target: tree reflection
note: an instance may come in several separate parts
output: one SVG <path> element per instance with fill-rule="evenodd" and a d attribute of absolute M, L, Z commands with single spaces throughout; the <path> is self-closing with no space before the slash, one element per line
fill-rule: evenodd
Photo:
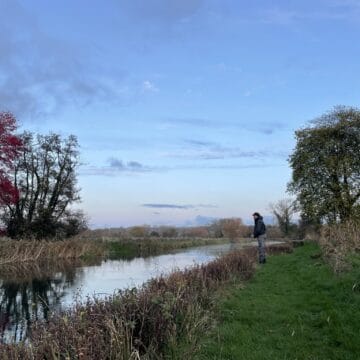
<path fill-rule="evenodd" d="M 80 279 L 82 275 L 81 264 L 65 262 L 67 263 L 47 264 L 32 264 L 26 267 L 22 265 L 21 268 L 0 269 L 0 343 L 12 341 L 20 341 L 26 338 L 29 327 L 32 322 L 36 320 L 47 319 L 49 313 L 57 311 L 61 308 L 61 300 L 65 295 L 68 288 L 76 284 Z"/>

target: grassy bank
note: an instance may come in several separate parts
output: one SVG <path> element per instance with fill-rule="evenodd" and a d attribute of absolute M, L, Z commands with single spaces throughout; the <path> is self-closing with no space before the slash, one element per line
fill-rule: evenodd
<path fill-rule="evenodd" d="M 201 343 L 201 350 L 194 359 L 208 359 L 226 360 L 243 359 L 250 360 L 297 359 L 301 360 L 360 359 L 360 264 L 354 257 L 352 270 L 336 276 L 332 269 L 321 260 L 319 247 L 314 244 L 307 244 L 297 249 L 293 254 L 270 257 L 266 265 L 258 269 L 253 279 L 248 282 L 244 288 L 234 288 L 221 301 L 218 307 L 218 324 Z"/>

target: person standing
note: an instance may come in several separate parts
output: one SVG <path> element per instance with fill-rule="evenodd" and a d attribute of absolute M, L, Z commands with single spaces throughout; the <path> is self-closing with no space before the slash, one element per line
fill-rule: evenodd
<path fill-rule="evenodd" d="M 259 259 L 259 263 L 261 264 L 265 264 L 266 262 L 265 248 L 266 232 L 266 227 L 264 223 L 263 218 L 258 212 L 254 212 L 256 213 L 253 213 L 254 223 L 254 230 L 253 234 L 254 236 L 258 241 Z"/>

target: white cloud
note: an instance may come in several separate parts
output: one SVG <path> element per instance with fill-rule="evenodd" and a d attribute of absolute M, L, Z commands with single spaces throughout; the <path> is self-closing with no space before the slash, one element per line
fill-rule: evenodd
<path fill-rule="evenodd" d="M 150 92 L 154 93 L 159 92 L 159 90 L 155 85 L 155 84 L 148 80 L 144 80 L 142 84 L 142 92 Z"/>

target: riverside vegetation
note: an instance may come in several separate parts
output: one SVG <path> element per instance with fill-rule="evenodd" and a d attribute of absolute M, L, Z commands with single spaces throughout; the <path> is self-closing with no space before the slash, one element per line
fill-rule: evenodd
<path fill-rule="evenodd" d="M 52 241 L 26 240 L 13 241 L 8 239 L 0 239 L 0 266 L 4 265 L 34 262 L 79 259 L 85 260 L 99 258 L 131 258 L 140 256 L 144 257 L 159 254 L 173 250 L 199 246 L 211 245 L 229 243 L 229 238 L 148 238 L 91 237 L 87 236 L 77 237 L 65 240 Z"/>
<path fill-rule="evenodd" d="M 187 270 L 174 272 L 168 276 L 151 280 L 139 289 L 125 290 L 103 300 L 89 298 L 85 304 L 77 304 L 68 311 L 53 315 L 45 322 L 37 322 L 33 324 L 31 333 L 27 343 L 5 344 L 0 346 L 0 359 L 7 359 L 140 359 L 152 359 L 167 358 L 174 359 L 181 348 L 189 355 L 193 353 L 200 335 L 211 323 L 211 310 L 214 305 L 215 294 L 226 285 L 249 279 L 255 273 L 256 249 L 250 248 L 245 250 L 228 254 L 205 265 L 197 266 Z M 273 246 L 272 252 L 290 251 L 289 245 Z"/>
<path fill-rule="evenodd" d="M 0 266 L 30 262 L 35 262 L 50 261 L 54 262 L 58 260 L 69 259 L 75 259 L 93 257 L 99 257 L 103 255 L 104 250 L 101 244 L 95 242 L 71 240 L 57 241 L 30 241 L 22 240 L 20 241 L 0 240 Z"/>

